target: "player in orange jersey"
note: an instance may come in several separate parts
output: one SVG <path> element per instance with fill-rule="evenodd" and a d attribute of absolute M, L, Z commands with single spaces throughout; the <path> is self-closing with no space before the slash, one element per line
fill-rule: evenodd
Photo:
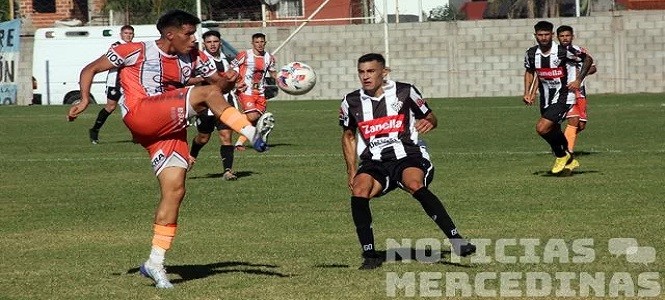
<path fill-rule="evenodd" d="M 164 267 L 165 253 L 171 246 L 176 232 L 179 209 L 185 194 L 185 180 L 189 162 L 186 127 L 188 118 L 208 109 L 223 122 L 252 141 L 254 147 L 259 153 L 268 149 L 264 139 L 273 124 L 264 120 L 259 120 L 260 127 L 256 128 L 250 124 L 247 118 L 225 101 L 222 94 L 231 90 L 238 75 L 232 70 L 220 75 L 210 58 L 195 47 L 197 26 L 201 21 L 189 13 L 179 10 L 166 11 L 159 19 L 156 25 L 162 37 L 155 41 L 122 44 L 110 49 L 107 53 L 83 68 L 80 77 L 81 102 L 70 109 L 68 115 L 70 122 L 77 118 L 88 106 L 90 89 L 94 75 L 115 68 L 121 68 L 120 81 L 125 96 L 120 104 L 124 122 L 131 132 L 135 140 L 149 152 L 153 168 L 159 182 L 161 197 L 154 216 L 154 226 L 151 251 L 148 260 L 140 266 L 140 273 L 154 280 L 157 288 L 172 288 Z M 202 74 L 210 84 L 205 86 L 184 86 L 194 74 Z"/>
<path fill-rule="evenodd" d="M 251 123 L 255 125 L 257 121 L 266 111 L 266 107 L 267 101 L 265 93 L 265 84 L 264 79 L 268 72 L 272 78 L 276 78 L 275 57 L 265 50 L 266 40 L 265 34 L 261 33 L 255 33 L 252 37 L 252 48 L 245 51 L 240 52 L 232 62 L 231 65 L 239 74 L 239 81 L 243 82 L 245 87 L 236 89 L 241 108 Z M 241 136 L 235 145 L 238 149 L 242 150 L 245 139 Z M 274 122 L 271 115 L 270 120 Z"/>

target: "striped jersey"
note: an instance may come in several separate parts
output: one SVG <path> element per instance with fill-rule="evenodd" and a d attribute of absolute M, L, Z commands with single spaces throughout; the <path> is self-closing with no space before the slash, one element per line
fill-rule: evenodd
<path fill-rule="evenodd" d="M 577 65 L 582 62 L 586 54 L 579 47 L 572 45 L 566 47 L 553 43 L 549 53 L 544 54 L 538 46 L 531 47 L 526 52 L 524 60 L 524 65 L 527 70 L 535 72 L 540 82 L 539 88 L 540 100 L 540 107 L 543 109 L 554 103 L 558 103 L 575 104 L 575 93 L 570 93 L 566 85 L 577 78 Z"/>
<path fill-rule="evenodd" d="M 247 95 L 259 95 L 263 96 L 265 91 L 264 82 L 264 78 L 267 72 L 272 72 L 276 71 L 275 66 L 275 57 L 268 52 L 266 50 L 263 55 L 255 55 L 253 49 L 249 49 L 238 53 L 235 59 L 231 62 L 231 66 L 239 73 L 239 77 L 246 85 L 248 87 L 243 93 Z"/>
<path fill-rule="evenodd" d="M 222 73 L 230 69 L 230 63 L 228 57 L 224 53 L 220 51 L 219 57 L 215 57 L 214 55 L 209 53 L 205 48 L 203 51 L 208 58 L 213 61 L 216 67 L 218 73 Z M 237 100 L 234 95 L 234 89 L 231 92 L 223 94 L 225 100 L 237 108 L 239 107 Z M 206 114 L 211 116 L 213 115 L 212 111 L 208 109 Z M 207 85 L 207 82 L 203 81 L 202 85 Z"/>
<path fill-rule="evenodd" d="M 396 160 L 413 155 L 422 156 L 429 159 L 429 155 L 424 147 L 418 146 L 418 133 L 415 128 L 416 120 L 424 118 L 431 112 L 429 107 L 419 91 L 411 84 L 387 80 L 383 85 L 384 94 L 377 98 L 367 95 L 362 88 L 346 95 L 341 103 L 339 121 L 341 127 L 356 130 L 357 154 L 361 160 L 389 161 Z"/>
<path fill-rule="evenodd" d="M 197 74 L 207 77 L 212 75 L 216 70 L 215 64 L 201 51 L 194 49 L 189 53 L 184 55 L 173 55 L 165 53 L 159 49 L 155 41 L 146 41 L 148 42 L 125 43 L 109 49 L 106 56 L 113 65 L 122 69 L 120 76 L 121 85 L 125 96 L 123 106 L 130 108 L 138 101 L 148 96 L 158 95 L 162 93 L 184 87 L 189 78 Z"/>

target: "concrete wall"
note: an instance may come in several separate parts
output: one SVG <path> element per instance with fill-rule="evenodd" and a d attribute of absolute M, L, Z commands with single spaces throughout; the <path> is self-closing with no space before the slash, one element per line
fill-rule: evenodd
<path fill-rule="evenodd" d="M 539 20 L 531 19 L 495 20 L 389 24 L 390 65 L 392 69 L 391 79 L 415 83 L 427 97 L 467 97 L 520 96 L 523 92 L 523 61 L 525 49 L 535 44 L 532 26 Z M 588 48 L 593 55 L 599 71 L 588 79 L 588 92 L 593 93 L 665 92 L 665 11 L 620 11 L 591 17 L 550 19 L 556 26 L 564 24 L 573 26 L 576 31 L 575 43 Z M 365 25 L 306 26 L 277 54 L 278 66 L 297 60 L 309 64 L 317 71 L 318 79 L 317 86 L 308 94 L 296 97 L 280 93 L 277 99 L 340 99 L 346 93 L 359 87 L 356 71 L 356 59 L 366 52 L 384 52 L 383 24 L 367 24 Z M 265 28 L 221 28 L 222 36 L 240 50 L 250 48 L 251 35 L 259 30 L 267 34 L 268 49 L 276 49 L 296 27 L 269 27 Z M 19 86 L 19 104 L 31 91 L 21 91 L 20 87 L 29 87 L 31 80 L 27 58 L 31 56 L 30 42 L 22 38 L 23 49 L 19 76 L 25 83 Z"/>
<path fill-rule="evenodd" d="M 389 24 L 389 42 L 391 74 L 392 79 L 413 82 L 429 97 L 465 97 L 520 96 L 523 91 L 523 61 L 525 49 L 535 44 L 533 25 L 539 20 L 533 19 L 516 19 L 512 20 L 494 20 Z M 573 26 L 576 31 L 575 43 L 587 48 L 593 55 L 599 71 L 588 79 L 589 93 L 616 93 L 665 92 L 665 11 L 619 11 L 589 17 L 548 19 L 557 26 L 565 24 Z M 304 96 L 294 97 L 280 93 L 279 99 L 337 99 L 349 91 L 359 87 L 356 75 L 356 59 L 366 52 L 384 52 L 383 24 L 331 26 L 306 26 L 276 55 L 279 66 L 296 59 L 309 64 L 316 70 L 319 79 L 314 90 Z M 250 48 L 250 36 L 258 29 L 221 29 L 224 37 L 239 48 Z M 269 28 L 262 29 L 267 35 L 269 49 L 275 49 L 295 28 Z"/>

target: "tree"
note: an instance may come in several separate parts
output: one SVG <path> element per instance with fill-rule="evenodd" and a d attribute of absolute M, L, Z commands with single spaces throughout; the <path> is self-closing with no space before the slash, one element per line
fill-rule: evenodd
<path fill-rule="evenodd" d="M 449 21 L 464 20 L 465 18 L 464 14 L 460 11 L 456 10 L 448 4 L 444 6 L 438 6 L 432 9 L 429 14 L 427 18 L 428 21 Z"/>

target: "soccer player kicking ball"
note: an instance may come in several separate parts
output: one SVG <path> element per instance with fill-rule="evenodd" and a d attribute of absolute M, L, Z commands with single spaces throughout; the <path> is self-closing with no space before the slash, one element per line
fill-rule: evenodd
<path fill-rule="evenodd" d="M 187 139 L 187 119 L 208 109 L 223 122 L 252 141 L 253 147 L 260 152 L 268 150 L 263 138 L 273 125 L 268 122 L 257 122 L 261 125 L 256 129 L 241 113 L 227 103 L 221 94 L 232 89 L 237 76 L 235 70 L 219 75 L 213 61 L 195 46 L 198 18 L 179 9 L 167 12 L 158 19 L 157 27 L 162 37 L 155 41 L 122 44 L 110 49 L 107 53 L 83 68 L 80 77 L 81 102 L 70 109 L 68 117 L 72 121 L 88 107 L 91 83 L 95 74 L 114 68 L 121 68 L 120 80 L 125 96 L 121 104 L 123 120 L 135 139 L 149 152 L 151 162 L 160 186 L 161 198 L 154 215 L 152 246 L 149 258 L 140 267 L 140 274 L 153 279 L 157 288 L 173 288 L 164 268 L 165 254 L 171 247 L 176 233 L 179 208 L 184 198 L 186 172 L 190 163 Z M 184 86 L 194 74 L 202 74 L 210 84 L 206 86 Z"/>
<path fill-rule="evenodd" d="M 541 116 L 536 125 L 536 131 L 550 146 L 556 158 L 551 170 L 552 174 L 559 174 L 565 169 L 571 169 L 579 164 L 568 150 L 568 144 L 560 125 L 576 99 L 575 93 L 570 92 L 579 90 L 581 83 L 586 76 L 594 60 L 578 47 L 571 45 L 566 46 L 553 44 L 553 24 L 546 21 L 540 21 L 534 26 L 537 45 L 528 49 L 525 54 L 524 92 L 523 101 L 526 105 L 533 105 L 535 98 L 531 88 L 539 81 L 540 107 Z M 582 64 L 578 73 L 577 65 Z"/>
<path fill-rule="evenodd" d="M 408 192 L 420 203 L 427 215 L 431 217 L 451 242 L 455 253 L 463 257 L 475 253 L 476 246 L 463 239 L 441 202 L 427 187 L 432 180 L 434 169 L 425 146 L 419 146 L 418 133 L 428 133 L 437 126 L 437 119 L 417 89 L 411 84 L 386 80 L 389 71 L 385 65 L 385 59 L 381 54 L 369 53 L 358 58 L 358 76 L 363 87 L 346 95 L 341 104 L 339 121 L 343 129 L 341 141 L 348 174 L 348 185 L 352 192 L 351 203 L 352 217 L 360 243 L 364 260 L 360 269 L 374 269 L 380 266 L 384 260 L 375 250 L 370 204 L 370 199 L 381 196 L 398 187 Z M 356 152 L 361 162 L 356 166 Z"/>

